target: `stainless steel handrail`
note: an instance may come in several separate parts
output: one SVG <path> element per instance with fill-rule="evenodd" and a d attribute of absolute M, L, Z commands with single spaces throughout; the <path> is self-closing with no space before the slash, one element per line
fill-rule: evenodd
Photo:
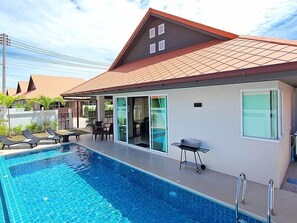
<path fill-rule="evenodd" d="M 238 202 L 240 194 L 241 191 L 241 201 L 239 201 L 243 204 L 245 204 L 245 200 L 246 186 L 247 183 L 246 176 L 244 173 L 241 173 L 238 178 L 237 183 L 237 188 L 235 198 L 235 215 L 237 223 L 239 221 L 238 210 Z M 241 186 L 242 184 L 242 180 L 243 182 L 243 186 Z"/>
<path fill-rule="evenodd" d="M 267 223 L 271 223 L 271 215 L 275 215 L 274 208 L 274 183 L 272 179 L 270 179 L 268 186 L 268 192 L 267 196 L 268 194 L 267 205 Z"/>

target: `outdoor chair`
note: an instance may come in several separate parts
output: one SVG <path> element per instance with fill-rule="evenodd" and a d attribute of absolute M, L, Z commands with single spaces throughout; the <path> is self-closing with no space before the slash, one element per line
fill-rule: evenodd
<path fill-rule="evenodd" d="M 99 127 L 101 126 L 97 126 L 94 124 L 92 124 L 92 140 L 94 136 L 95 140 L 96 140 L 98 135 L 102 134 L 102 128 Z"/>
<path fill-rule="evenodd" d="M 113 123 L 110 123 L 109 127 L 106 133 L 106 139 L 108 135 L 109 139 L 110 139 L 110 135 L 113 135 Z"/>
<path fill-rule="evenodd" d="M 0 140 L 2 144 L 2 148 L 3 150 L 5 146 L 8 146 L 9 149 L 11 145 L 21 144 L 22 143 L 26 143 L 30 145 L 32 149 L 35 146 L 37 146 L 39 141 L 38 139 L 29 139 L 17 141 L 10 140 L 10 139 L 3 135 L 0 135 Z"/>
<path fill-rule="evenodd" d="M 60 137 L 56 135 L 50 135 L 46 137 L 38 137 L 34 135 L 27 129 L 25 130 L 23 130 L 22 133 L 27 139 L 36 140 L 51 140 L 55 141 L 55 143 L 61 142 L 60 141 Z"/>
<path fill-rule="evenodd" d="M 49 128 L 46 128 L 47 133 L 51 136 L 57 138 L 59 138 L 59 143 L 61 141 L 62 135 L 58 133 L 56 133 L 51 127 L 47 127 Z"/>

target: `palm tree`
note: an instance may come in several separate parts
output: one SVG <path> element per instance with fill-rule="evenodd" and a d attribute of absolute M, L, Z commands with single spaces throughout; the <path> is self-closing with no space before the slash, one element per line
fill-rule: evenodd
<path fill-rule="evenodd" d="M 52 97 L 48 97 L 46 96 L 42 95 L 38 97 L 30 100 L 31 102 L 35 102 L 43 106 L 44 110 L 49 110 L 49 108 L 52 103 L 59 102 L 63 105 L 65 104 L 65 103 L 64 99 L 60 96 L 51 98 Z M 45 130 L 47 126 L 46 125 L 47 121 L 46 123 L 46 113 L 44 113 L 45 120 L 44 121 L 44 128 Z"/>
<path fill-rule="evenodd" d="M 0 104 L 4 105 L 7 110 L 8 124 L 8 130 L 9 136 L 11 136 L 11 132 L 10 115 L 10 109 L 14 104 L 16 102 L 21 99 L 23 98 L 20 96 L 11 96 L 1 93 L 0 96 Z"/>

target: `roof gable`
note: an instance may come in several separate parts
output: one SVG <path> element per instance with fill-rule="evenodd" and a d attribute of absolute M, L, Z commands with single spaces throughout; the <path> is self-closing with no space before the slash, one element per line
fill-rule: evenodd
<path fill-rule="evenodd" d="M 18 89 L 12 88 L 8 88 L 6 92 L 6 95 L 11 96 L 15 95 L 16 94 L 16 90 Z"/>
<path fill-rule="evenodd" d="M 55 76 L 35 75 L 32 75 L 31 74 L 29 83 L 28 90 L 25 94 L 26 98 L 34 98 L 43 95 L 50 97 L 56 97 L 60 96 L 60 94 L 84 82 L 84 80 L 80 78 L 67 77 Z"/>
<path fill-rule="evenodd" d="M 237 37 L 237 35 L 207 26 L 188 20 L 150 8 L 132 35 L 109 69 L 110 70 L 122 65 L 141 59 L 165 53 L 201 43 L 203 43 L 217 39 L 222 40 L 229 40 Z M 154 32 L 154 36 L 150 34 Z M 160 33 L 161 30 L 165 31 Z"/>
<path fill-rule="evenodd" d="M 17 87 L 16 94 L 24 94 L 27 90 L 28 86 L 28 82 L 26 81 L 19 81 Z"/>
<path fill-rule="evenodd" d="M 35 83 L 34 82 L 32 76 L 30 76 L 28 87 L 28 91 L 31 91 L 36 89 Z"/>

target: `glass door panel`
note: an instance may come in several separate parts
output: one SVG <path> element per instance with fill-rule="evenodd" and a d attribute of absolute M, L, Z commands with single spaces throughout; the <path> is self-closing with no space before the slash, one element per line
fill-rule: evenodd
<path fill-rule="evenodd" d="M 120 141 L 127 142 L 127 99 L 125 98 L 117 98 L 117 139 Z"/>
<path fill-rule="evenodd" d="M 151 149 L 167 153 L 167 97 L 165 96 L 153 96 L 151 97 L 150 98 L 150 123 L 151 145 Z"/>

